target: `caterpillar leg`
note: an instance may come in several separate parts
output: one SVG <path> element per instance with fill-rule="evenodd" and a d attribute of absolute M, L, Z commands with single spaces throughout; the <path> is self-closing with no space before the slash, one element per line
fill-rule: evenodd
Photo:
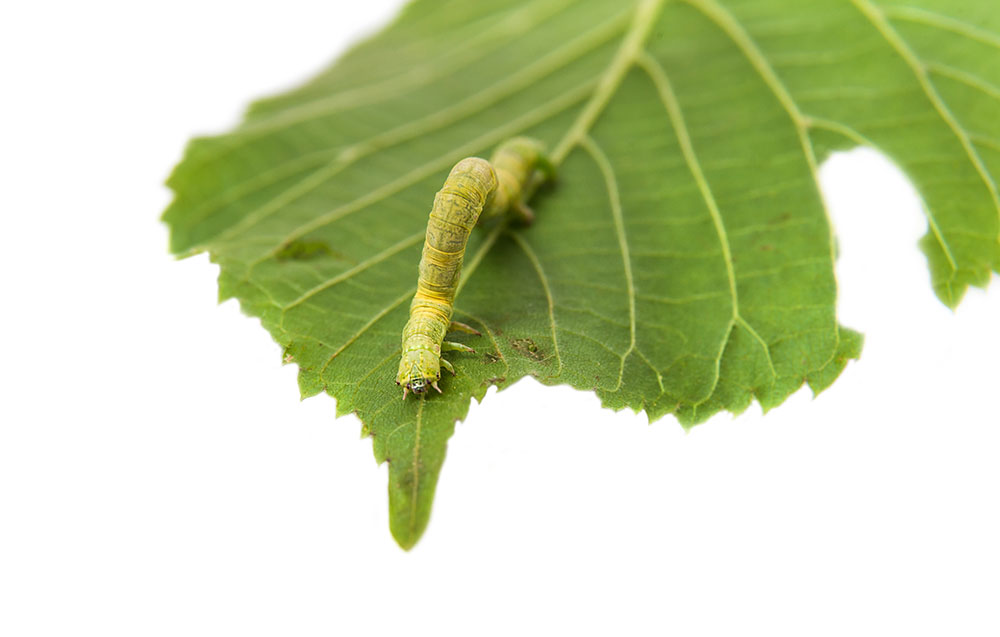
<path fill-rule="evenodd" d="M 555 179 L 557 171 L 555 166 L 547 154 L 541 152 L 537 155 L 535 169 L 541 172 L 546 181 L 549 181 Z"/>
<path fill-rule="evenodd" d="M 512 213 L 516 220 L 525 225 L 531 225 L 535 218 L 535 214 L 533 210 L 523 202 L 518 202 L 512 206 Z"/>
<path fill-rule="evenodd" d="M 453 365 L 447 360 L 442 358 L 440 362 L 442 367 L 448 371 L 453 375 L 458 375 Z"/>
<path fill-rule="evenodd" d="M 481 332 L 470 326 L 464 323 L 456 321 L 451 321 L 450 326 L 449 324 L 448 332 L 459 332 L 471 334 L 478 336 L 481 336 Z"/>
<path fill-rule="evenodd" d="M 469 353 L 475 353 L 474 349 L 466 345 L 460 343 L 444 341 L 441 345 L 441 352 L 452 351 L 459 351 Z"/>

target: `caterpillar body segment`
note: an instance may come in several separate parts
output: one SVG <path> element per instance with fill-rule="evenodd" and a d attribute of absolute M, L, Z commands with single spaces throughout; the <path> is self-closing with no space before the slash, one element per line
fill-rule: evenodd
<path fill-rule="evenodd" d="M 417 290 L 410 307 L 410 315 L 402 334 L 402 354 L 395 383 L 404 387 L 403 400 L 410 391 L 421 395 L 431 387 L 441 393 L 438 383 L 442 367 L 455 374 L 453 366 L 440 355 L 445 351 L 475 351 L 464 345 L 443 340 L 449 331 L 459 331 L 480 334 L 470 326 L 450 321 L 467 242 L 472 230 L 482 219 L 499 216 L 510 212 L 517 218 L 528 221 L 534 216 L 522 201 L 527 187 L 535 172 L 548 166 L 541 144 L 528 138 L 515 138 L 500 146 L 493 156 L 493 163 L 479 158 L 465 158 L 455 165 L 441 190 L 436 194 L 430 215 L 418 275 Z"/>
<path fill-rule="evenodd" d="M 516 137 L 498 147 L 490 159 L 498 178 L 498 186 L 493 198 L 483 215 L 483 220 L 510 213 L 521 222 L 529 224 L 534 220 L 534 213 L 525 203 L 525 191 L 536 171 L 540 171 L 546 179 L 553 176 L 554 170 L 545 153 L 543 145 L 538 140 L 524 137 Z"/>

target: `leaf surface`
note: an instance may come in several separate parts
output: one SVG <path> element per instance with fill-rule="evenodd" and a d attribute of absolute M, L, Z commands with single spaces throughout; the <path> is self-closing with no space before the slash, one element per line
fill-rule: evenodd
<path fill-rule="evenodd" d="M 303 87 L 252 105 L 243 124 L 227 135 L 194 140 L 168 182 L 177 196 L 165 215 L 176 254 L 207 251 L 221 267 L 220 297 L 238 299 L 247 313 L 258 317 L 298 367 L 303 396 L 326 391 L 336 398 L 338 413 L 356 412 L 374 441 L 375 458 L 389 463 L 391 528 L 400 545 L 409 549 L 424 531 L 448 439 L 472 399 L 531 374 L 542 382 L 595 390 L 607 407 L 645 410 L 652 420 L 671 413 L 688 426 L 723 410 L 742 412 L 755 398 L 767 410 L 807 383 L 820 392 L 860 353 L 861 337 L 836 323 L 835 243 L 817 183 L 817 165 L 833 150 L 868 144 L 892 158 L 916 184 L 924 200 L 929 230 L 922 242 L 935 291 L 944 303 L 955 307 L 969 285 L 984 286 L 1000 265 L 1000 18 L 992 0 L 685 0 L 594 0 L 476 1 L 417 0 L 398 19 Z M 488 156 L 493 147 L 515 134 L 538 137 L 551 147 L 559 178 L 532 199 L 538 220 L 529 228 L 497 225 L 476 231 L 470 240 L 455 317 L 481 329 L 482 337 L 460 336 L 478 355 L 448 354 L 460 374 L 443 379 L 444 394 L 403 402 L 394 377 L 429 206 L 452 164 L 468 155 Z"/>

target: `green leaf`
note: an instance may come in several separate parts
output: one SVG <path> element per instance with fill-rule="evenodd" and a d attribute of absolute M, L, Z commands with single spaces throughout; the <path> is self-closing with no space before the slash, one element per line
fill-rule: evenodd
<path fill-rule="evenodd" d="M 1000 265 L 1000 209 L 994 177 L 1000 172 L 1000 23 L 994 0 L 710 0 L 622 2 L 618 0 L 417 0 L 388 27 L 301 88 L 253 105 L 241 126 L 225 136 L 194 140 L 168 182 L 177 197 L 165 214 L 176 254 L 206 251 L 221 265 L 220 296 L 238 298 L 247 313 L 258 317 L 299 368 L 303 396 L 326 391 L 336 398 L 338 413 L 356 412 L 374 441 L 376 459 L 390 463 L 391 532 L 403 548 L 413 547 L 427 524 L 436 482 L 454 425 L 492 384 L 504 388 L 524 376 L 595 391 L 609 408 L 645 410 L 651 420 L 672 413 L 688 427 L 723 409 L 740 413 L 755 399 L 769 410 L 806 383 L 820 392 L 860 353 L 860 336 L 836 324 L 835 242 L 816 180 L 817 165 L 833 150 L 868 144 L 892 158 L 915 183 L 925 202 L 929 231 L 923 242 L 935 291 L 952 308 L 970 285 L 984 286 Z M 546 141 L 559 168 L 558 181 L 536 194 L 534 226 L 484 228 L 470 240 L 455 318 L 481 328 L 482 337 L 460 336 L 480 353 L 449 355 L 460 374 L 443 379 L 444 394 L 403 402 L 394 377 L 428 210 L 450 167 L 465 155 L 487 156 L 496 144 L 522 133 Z"/>

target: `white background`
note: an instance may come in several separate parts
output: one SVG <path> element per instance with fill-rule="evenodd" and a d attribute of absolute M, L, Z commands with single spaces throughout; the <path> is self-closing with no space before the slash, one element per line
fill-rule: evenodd
<path fill-rule="evenodd" d="M 863 359 L 815 401 L 805 389 L 763 419 L 755 406 L 738 419 L 723 415 L 687 434 L 669 417 L 648 427 L 643 416 L 601 410 L 594 395 L 525 381 L 473 408 L 451 442 L 429 530 L 411 554 L 399 551 L 388 534 L 384 467 L 377 467 L 355 417 L 335 418 L 332 398 L 298 399 L 294 366 L 281 367 L 279 347 L 232 302 L 216 306 L 215 268 L 202 256 L 178 262 L 166 254 L 166 231 L 156 220 L 170 198 L 162 183 L 189 137 L 232 127 L 247 100 L 299 82 L 395 11 L 396 1 L 247 3 L 197 1 L 165 3 L 23 3 L 1 10 L 0 220 L 3 348 L 0 369 L 0 635 L 356 635 L 663 634 L 686 635 L 997 635 L 1000 631 L 1000 418 L 997 414 L 1000 290 L 972 291 L 955 314 L 935 300 L 916 241 L 926 227 L 915 195 L 899 172 L 871 151 L 835 157 L 821 171 L 840 243 L 841 319 L 868 335 Z"/>

